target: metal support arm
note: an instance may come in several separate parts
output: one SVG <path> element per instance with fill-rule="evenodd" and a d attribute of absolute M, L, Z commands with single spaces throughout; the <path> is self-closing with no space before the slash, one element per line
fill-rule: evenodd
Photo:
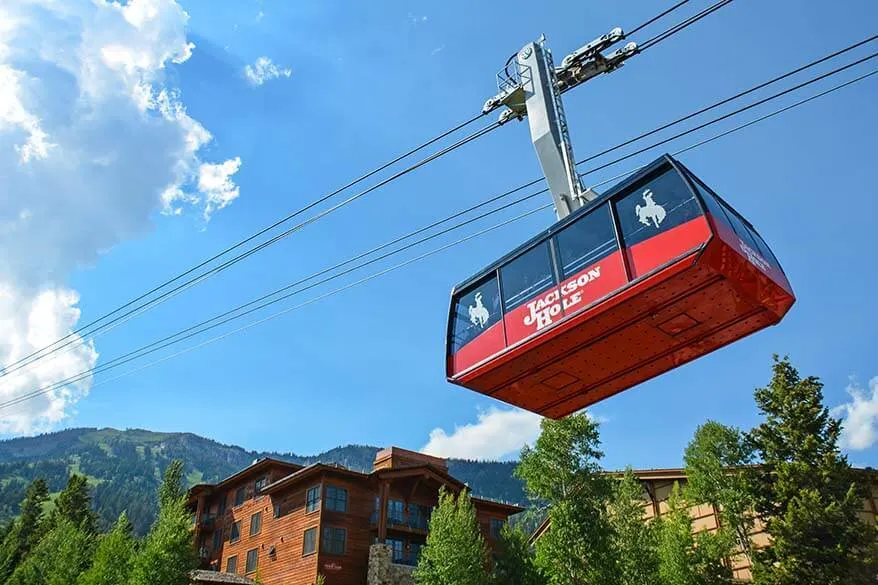
<path fill-rule="evenodd" d="M 510 73 L 508 66 L 498 76 L 499 93 L 485 102 L 482 111 L 486 113 L 503 106 L 507 108 L 499 118 L 501 124 L 513 119 L 528 118 L 533 143 L 555 205 L 556 215 L 561 219 L 598 195 L 592 191 L 584 189 L 576 171 L 572 148 L 561 96 L 562 93 L 602 73 L 610 72 L 620 67 L 625 60 L 638 52 L 634 42 L 606 56 L 599 52 L 625 38 L 622 29 L 616 28 L 564 57 L 561 67 L 555 68 L 550 50 L 545 46 L 545 39 L 526 44 L 516 56 L 516 70 Z"/>

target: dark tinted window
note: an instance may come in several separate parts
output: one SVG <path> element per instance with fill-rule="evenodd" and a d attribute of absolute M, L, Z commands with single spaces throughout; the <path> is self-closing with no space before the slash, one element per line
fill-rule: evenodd
<path fill-rule="evenodd" d="M 224 493 L 220 498 L 219 500 L 217 514 L 220 515 L 224 514 L 226 509 L 227 497 Z"/>
<path fill-rule="evenodd" d="M 264 488 L 267 483 L 267 478 L 263 476 L 255 481 L 254 486 L 254 493 L 257 494 Z"/>
<path fill-rule="evenodd" d="M 239 505 L 243 504 L 246 499 L 246 487 L 241 487 L 236 491 L 235 496 L 235 506 L 239 506 Z"/>
<path fill-rule="evenodd" d="M 758 265 L 764 263 L 780 268 L 774 255 L 759 235 L 733 210 L 715 195 L 715 193 L 690 172 L 689 176 L 693 179 L 693 183 L 705 202 L 708 212 L 716 218 L 730 226 L 744 245 L 739 251 L 745 255 L 754 264 Z M 756 254 L 748 253 L 747 247 Z"/>
<path fill-rule="evenodd" d="M 609 205 L 605 204 L 591 211 L 560 231 L 556 237 L 562 279 L 565 279 L 592 265 L 617 249 L 616 237 L 609 211 Z"/>
<path fill-rule="evenodd" d="M 261 527 L 262 513 L 258 512 L 251 516 L 249 535 L 253 536 L 257 534 L 261 531 Z"/>
<path fill-rule="evenodd" d="M 493 276 L 483 282 L 469 289 L 457 298 L 453 308 L 453 316 L 451 350 L 454 353 L 500 319 L 501 314 L 499 288 L 496 277 Z"/>
<path fill-rule="evenodd" d="M 311 512 L 315 511 L 319 508 L 320 502 L 320 486 L 315 486 L 308 489 L 306 496 L 306 512 Z"/>
<path fill-rule="evenodd" d="M 555 285 L 548 241 L 539 244 L 516 258 L 500 269 L 504 306 L 504 311 L 509 311 L 522 304 Z"/>
<path fill-rule="evenodd" d="M 400 500 L 388 500 L 387 506 L 388 510 L 388 521 L 397 524 L 404 524 L 404 502 Z"/>
<path fill-rule="evenodd" d="M 392 561 L 395 562 L 402 560 L 404 557 L 404 541 L 397 539 L 387 539 L 386 543 L 391 546 L 392 550 Z"/>
<path fill-rule="evenodd" d="M 326 491 L 326 498 L 325 505 L 328 510 L 339 512 L 347 512 L 348 493 L 346 489 L 340 488 L 333 486 L 327 486 Z"/>
<path fill-rule="evenodd" d="M 213 540 L 213 550 L 216 551 L 220 550 L 222 543 L 222 530 L 215 530 Z"/>
<path fill-rule="evenodd" d="M 240 539 L 241 521 L 237 521 L 232 524 L 230 534 L 230 542 L 235 542 Z"/>
<path fill-rule="evenodd" d="M 325 553 L 339 555 L 345 554 L 346 532 L 345 528 L 328 527 L 324 527 L 322 533 L 321 550 Z"/>
<path fill-rule="evenodd" d="M 696 198 L 682 178 L 675 170 L 669 167 L 644 181 L 640 181 L 634 186 L 627 189 L 625 194 L 615 199 L 616 210 L 621 228 L 624 246 L 630 247 L 661 233 L 683 224 L 692 219 L 699 217 L 702 213 Z"/>
<path fill-rule="evenodd" d="M 303 556 L 316 552 L 316 540 L 317 528 L 311 528 L 306 530 L 305 531 L 303 537 Z"/>
<path fill-rule="evenodd" d="M 502 519 L 492 518 L 490 520 L 490 535 L 492 539 L 499 539 L 502 533 L 502 529 L 505 523 Z"/>
<path fill-rule="evenodd" d="M 226 571 L 224 572 L 235 574 L 233 573 L 237 573 L 237 555 L 233 555 L 235 556 L 230 556 L 227 560 L 226 567 Z"/>
<path fill-rule="evenodd" d="M 245 573 L 250 573 L 256 571 L 257 567 L 258 555 L 258 549 L 252 549 L 247 552 L 246 561 Z"/>

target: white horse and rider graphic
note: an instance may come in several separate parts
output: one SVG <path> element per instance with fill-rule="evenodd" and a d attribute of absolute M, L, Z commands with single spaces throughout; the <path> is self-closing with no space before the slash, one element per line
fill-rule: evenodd
<path fill-rule="evenodd" d="M 470 305 L 468 309 L 470 320 L 472 324 L 478 326 L 483 329 L 489 320 L 490 319 L 490 315 L 487 309 L 482 302 L 482 292 L 477 292 L 474 298 L 475 302 L 475 306 Z"/>
<path fill-rule="evenodd" d="M 666 213 L 665 208 L 653 201 L 654 194 L 650 189 L 646 189 L 642 196 L 645 202 L 645 206 L 635 205 L 635 212 L 638 217 L 640 222 L 644 225 L 649 226 L 651 220 L 657 230 L 666 217 Z"/>

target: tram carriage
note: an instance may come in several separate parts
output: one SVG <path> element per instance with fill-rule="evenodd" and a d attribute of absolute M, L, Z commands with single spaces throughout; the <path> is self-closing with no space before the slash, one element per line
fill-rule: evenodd
<path fill-rule="evenodd" d="M 561 418 L 780 321 L 795 302 L 793 291 L 778 261 L 755 229 L 700 179 L 667 154 L 453 289 L 447 336 L 447 377 L 450 382 L 551 418 Z"/>

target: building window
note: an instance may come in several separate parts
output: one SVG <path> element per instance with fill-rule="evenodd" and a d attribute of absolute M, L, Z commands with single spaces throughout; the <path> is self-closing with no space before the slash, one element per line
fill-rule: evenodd
<path fill-rule="evenodd" d="M 237 555 L 233 555 L 235 556 L 230 556 L 227 560 L 226 569 L 225 573 L 233 573 L 231 574 L 237 573 Z"/>
<path fill-rule="evenodd" d="M 490 521 L 490 534 L 491 538 L 496 540 L 500 538 L 505 521 L 501 519 L 491 518 Z"/>
<path fill-rule="evenodd" d="M 339 512 L 347 512 L 348 500 L 348 493 L 346 489 L 341 488 L 329 485 L 326 489 L 326 501 L 325 505 L 328 510 Z"/>
<path fill-rule="evenodd" d="M 420 556 L 422 550 L 424 545 L 420 543 L 412 542 L 410 544 L 409 560 L 411 564 L 417 566 Z"/>
<path fill-rule="evenodd" d="M 281 508 L 280 503 L 274 503 L 273 506 L 273 517 L 278 519 L 281 515 Z"/>
<path fill-rule="evenodd" d="M 267 485 L 267 478 L 268 477 L 264 476 L 257 479 L 254 483 L 254 493 L 257 494 Z"/>
<path fill-rule="evenodd" d="M 388 522 L 395 525 L 404 525 L 404 502 L 400 500 L 394 500 L 392 499 L 387 501 L 387 508 Z"/>
<path fill-rule="evenodd" d="M 246 498 L 246 487 L 241 487 L 236 491 L 235 496 L 235 501 L 234 506 L 239 506 L 243 504 Z"/>
<path fill-rule="evenodd" d="M 343 528 L 330 527 L 328 526 L 323 528 L 322 535 L 321 549 L 324 553 L 337 555 L 341 555 L 345 554 L 346 542 L 346 530 Z"/>
<path fill-rule="evenodd" d="M 219 551 L 222 545 L 222 534 L 223 536 L 222 530 L 218 529 L 214 531 L 213 542 L 213 551 Z"/>
<path fill-rule="evenodd" d="M 257 570 L 258 556 L 258 549 L 252 549 L 247 552 L 246 560 L 245 573 L 248 574 L 253 572 Z"/>
<path fill-rule="evenodd" d="M 223 494 L 220 498 L 218 504 L 217 515 L 221 515 L 225 513 L 227 501 L 227 495 Z"/>
<path fill-rule="evenodd" d="M 261 528 L 262 518 L 262 512 L 257 512 L 251 516 L 249 535 L 252 536 L 256 535 L 260 532 Z"/>
<path fill-rule="evenodd" d="M 404 541 L 397 539 L 386 539 L 386 544 L 390 545 L 392 550 L 392 562 L 401 562 L 404 558 Z"/>
<path fill-rule="evenodd" d="M 429 521 L 429 511 L 427 507 L 418 504 L 410 503 L 409 506 L 409 520 L 408 525 L 413 528 L 421 530 L 427 530 Z"/>
<path fill-rule="evenodd" d="M 321 495 L 320 494 L 320 486 L 315 486 L 308 489 L 306 495 L 306 512 L 311 512 L 315 511 L 319 508 L 320 504 Z"/>
<path fill-rule="evenodd" d="M 241 521 L 237 521 L 232 524 L 231 529 L 229 541 L 231 543 L 237 542 L 240 538 Z"/>
<path fill-rule="evenodd" d="M 305 556 L 316 552 L 316 540 L 317 528 L 310 528 L 304 531 L 303 542 L 303 556 Z"/>

